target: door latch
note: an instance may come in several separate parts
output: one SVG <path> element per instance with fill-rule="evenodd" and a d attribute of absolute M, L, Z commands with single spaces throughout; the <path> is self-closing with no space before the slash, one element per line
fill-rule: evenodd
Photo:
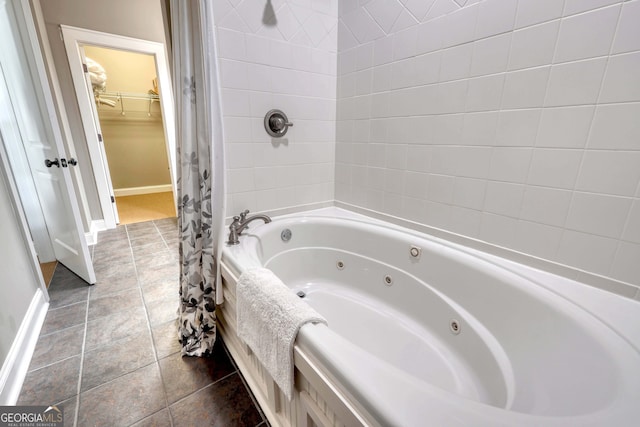
<path fill-rule="evenodd" d="M 60 163 L 57 157 L 52 161 L 48 159 L 45 159 L 45 166 L 48 168 L 52 167 L 54 165 L 58 167 L 58 168 L 60 167 Z"/>

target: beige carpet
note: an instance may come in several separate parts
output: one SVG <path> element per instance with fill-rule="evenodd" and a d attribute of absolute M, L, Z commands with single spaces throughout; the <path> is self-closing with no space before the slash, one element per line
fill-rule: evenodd
<path fill-rule="evenodd" d="M 129 196 L 116 197 L 116 204 L 120 221 L 120 224 L 128 224 L 172 217 L 176 217 L 176 211 L 172 192 L 157 193 Z"/>

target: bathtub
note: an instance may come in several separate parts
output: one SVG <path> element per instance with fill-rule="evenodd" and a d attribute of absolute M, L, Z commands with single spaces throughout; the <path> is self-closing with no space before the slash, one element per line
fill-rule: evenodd
<path fill-rule="evenodd" d="M 476 426 L 621 426 L 635 424 L 640 420 L 640 304 L 636 301 L 437 238 L 336 208 L 325 209 L 274 218 L 272 224 L 254 225 L 241 236 L 239 245 L 225 247 L 223 254 L 224 298 L 219 329 L 272 425 Z M 235 281 L 244 269 L 261 265 L 272 270 L 282 281 L 326 318 L 329 325 L 306 325 L 300 330 L 296 343 L 296 397 L 288 403 L 235 334 Z"/>

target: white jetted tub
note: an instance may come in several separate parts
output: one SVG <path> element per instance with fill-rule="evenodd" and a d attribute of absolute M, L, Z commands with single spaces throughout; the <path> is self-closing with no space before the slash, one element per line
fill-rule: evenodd
<path fill-rule="evenodd" d="M 640 423 L 640 303 L 617 295 L 436 238 L 339 209 L 331 208 L 280 217 L 265 225 L 255 222 L 240 238 L 240 244 L 224 248 L 225 303 L 221 315 L 221 332 L 271 422 L 277 425 L 482 426 L 622 426 Z M 282 281 L 327 319 L 328 325 L 304 325 L 296 340 L 297 394 L 292 403 L 286 402 L 247 349 L 235 336 L 235 281 L 244 269 L 260 265 L 272 270 Z"/>

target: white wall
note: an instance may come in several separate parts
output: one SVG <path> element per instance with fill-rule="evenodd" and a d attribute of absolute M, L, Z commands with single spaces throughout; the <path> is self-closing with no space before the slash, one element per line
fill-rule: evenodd
<path fill-rule="evenodd" d="M 60 24 L 163 43 L 166 43 L 161 0 L 112 0 L 108 1 L 96 0 L 46 0 L 40 2 L 46 28 L 68 118 L 73 141 L 77 154 L 92 220 L 98 220 L 103 218 L 98 199 L 86 141 L 84 135 L 80 115 L 63 43 L 60 37 Z"/>
<path fill-rule="evenodd" d="M 222 103 L 226 149 L 228 202 L 227 214 L 231 215 L 247 208 L 253 211 L 271 210 L 333 200 L 334 176 L 337 19 L 337 0 L 290 0 L 250 2 L 229 2 L 225 0 L 215 2 L 215 13 L 222 92 Z M 263 118 L 267 111 L 274 108 L 282 109 L 294 124 L 284 138 L 271 138 L 263 128 Z"/>
<path fill-rule="evenodd" d="M 15 339 L 19 328 L 24 320 L 27 310 L 39 287 L 40 280 L 34 269 L 34 264 L 31 251 L 24 239 L 22 231 L 22 225 L 14 208 L 5 174 L 10 174 L 10 171 L 5 171 L 0 158 L 0 213 L 0 234 L 3 238 L 0 246 L 0 367 L 4 363 L 8 353 Z"/>
<path fill-rule="evenodd" d="M 373 1 L 341 0 L 339 22 L 338 95 L 336 165 L 336 199 L 341 201 L 422 223 L 635 285 L 640 285 L 640 42 L 640 1 L 485 0 Z"/>

